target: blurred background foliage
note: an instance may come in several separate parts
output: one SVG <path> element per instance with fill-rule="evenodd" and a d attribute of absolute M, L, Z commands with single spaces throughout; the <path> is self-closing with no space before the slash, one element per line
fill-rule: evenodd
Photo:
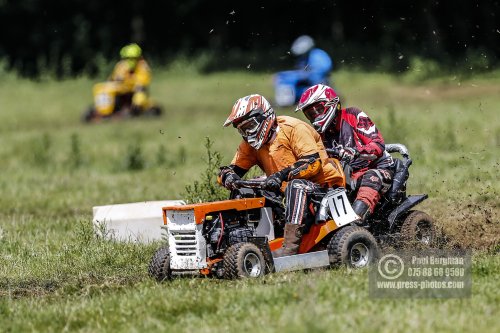
<path fill-rule="evenodd" d="M 330 53 L 338 70 L 343 66 L 382 71 L 399 72 L 414 70 L 417 80 L 442 71 L 483 72 L 498 64 L 500 53 L 500 1 L 484 1 L 420 0 L 409 2 L 395 0 L 361 1 L 287 0 L 237 2 L 227 0 L 211 1 L 203 0 L 157 1 L 152 0 L 130 1 L 73 0 L 64 2 L 53 0 L 0 0 L 0 66 L 28 77 L 53 76 L 59 78 L 84 74 L 92 76 L 108 74 L 111 61 L 117 60 L 119 48 L 131 41 L 139 43 L 144 48 L 146 57 L 157 66 L 169 65 L 173 60 L 181 58 L 190 63 L 194 62 L 202 72 L 241 69 L 247 68 L 258 71 L 275 71 L 290 67 L 292 60 L 288 52 L 291 42 L 300 34 L 309 34 L 316 39 L 317 45 Z"/>

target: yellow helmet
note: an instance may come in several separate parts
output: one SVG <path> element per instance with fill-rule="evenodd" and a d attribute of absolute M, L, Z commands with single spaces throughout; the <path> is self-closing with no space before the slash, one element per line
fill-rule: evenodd
<path fill-rule="evenodd" d="M 120 55 L 122 59 L 138 58 L 141 57 L 142 53 L 142 48 L 141 50 L 140 46 L 135 43 L 131 43 L 123 47 L 120 51 Z"/>

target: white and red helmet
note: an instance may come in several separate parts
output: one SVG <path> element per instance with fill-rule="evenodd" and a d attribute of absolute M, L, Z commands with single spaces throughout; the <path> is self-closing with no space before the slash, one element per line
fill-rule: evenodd
<path fill-rule="evenodd" d="M 276 117 L 273 109 L 268 101 L 262 96 L 257 94 L 253 94 L 241 98 L 237 100 L 232 109 L 231 113 L 223 125 L 225 127 L 231 124 L 238 129 L 244 140 L 250 144 L 253 148 L 258 149 L 272 136 L 276 127 Z"/>
<path fill-rule="evenodd" d="M 309 88 L 302 94 L 297 107 L 295 111 L 303 111 L 304 114 L 318 133 L 324 133 L 332 123 L 340 110 L 341 106 L 339 98 L 335 91 L 330 87 L 322 84 L 318 84 Z"/>

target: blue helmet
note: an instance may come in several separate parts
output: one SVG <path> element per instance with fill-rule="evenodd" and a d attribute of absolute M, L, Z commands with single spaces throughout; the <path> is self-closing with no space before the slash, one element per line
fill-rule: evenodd
<path fill-rule="evenodd" d="M 305 54 L 311 50 L 315 45 L 314 41 L 310 36 L 306 35 L 301 35 L 303 36 L 298 37 L 293 43 L 291 47 L 291 51 L 293 55 L 298 56 L 304 55 Z"/>

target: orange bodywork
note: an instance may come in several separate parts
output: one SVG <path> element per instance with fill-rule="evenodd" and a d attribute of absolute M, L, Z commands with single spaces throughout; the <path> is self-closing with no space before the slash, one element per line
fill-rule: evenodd
<path fill-rule="evenodd" d="M 282 247 L 283 242 L 284 238 L 275 238 L 275 239 L 270 241 L 269 244 L 270 249 L 272 252 Z"/>
<path fill-rule="evenodd" d="M 194 210 L 195 224 L 201 224 L 206 215 L 215 212 L 227 210 L 237 210 L 239 211 L 265 207 L 264 206 L 265 202 L 265 198 L 261 197 L 262 198 L 249 198 L 228 200 L 194 204 L 177 206 L 168 206 L 162 208 L 163 212 L 163 218 L 164 224 L 167 224 L 167 217 L 166 212 L 170 210 L 171 211 L 179 211 Z"/>
<path fill-rule="evenodd" d="M 207 268 L 202 269 L 200 270 L 200 274 L 207 276 L 208 275 L 212 272 L 212 268 L 214 264 L 223 260 L 222 258 L 217 258 L 213 259 L 207 258 Z"/>
<path fill-rule="evenodd" d="M 312 225 L 308 233 L 303 235 L 299 249 L 299 254 L 306 253 L 308 252 L 321 241 L 331 232 L 338 228 L 332 219 L 324 223 Z M 269 242 L 270 251 L 274 251 L 282 247 L 283 242 L 284 238 L 277 238 Z"/>
<path fill-rule="evenodd" d="M 176 206 L 171 206 L 163 207 L 163 219 L 165 226 L 167 223 L 167 211 L 181 211 L 194 210 L 194 219 L 196 224 L 202 224 L 206 215 L 222 211 L 233 210 L 241 211 L 260 208 L 264 207 L 265 202 L 265 198 L 253 198 L 237 199 L 195 204 Z M 311 226 L 308 233 L 303 235 L 298 253 L 300 254 L 309 252 L 331 232 L 338 228 L 333 219 L 319 224 L 315 224 Z M 212 265 L 223 259 L 219 258 L 213 259 L 207 258 L 208 267 L 199 271 L 202 275 L 206 275 L 210 274 Z M 272 252 L 282 247 L 284 238 L 277 238 L 269 242 L 269 247 Z"/>
<path fill-rule="evenodd" d="M 333 220 L 330 220 L 326 222 L 321 224 L 316 224 L 312 225 L 308 233 L 303 235 L 301 243 L 299 249 L 299 254 L 308 252 L 331 232 L 335 230 L 337 226 Z"/>

